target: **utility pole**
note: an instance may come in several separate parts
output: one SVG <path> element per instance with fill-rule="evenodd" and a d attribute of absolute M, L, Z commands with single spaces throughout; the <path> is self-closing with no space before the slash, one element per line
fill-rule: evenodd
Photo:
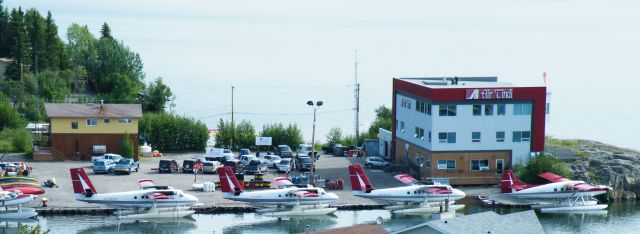
<path fill-rule="evenodd" d="M 230 146 L 231 150 L 233 150 L 233 144 L 235 132 L 234 117 L 234 91 L 235 87 L 233 86 L 231 86 L 231 125 L 233 128 L 234 133 L 231 135 Z"/>
<path fill-rule="evenodd" d="M 39 138 L 38 141 L 38 145 L 41 146 L 40 144 L 42 140 L 42 129 L 39 129 L 38 125 L 39 119 L 40 110 L 39 105 L 39 74 L 38 53 L 38 45 L 36 40 L 35 47 L 35 70 L 34 68 L 35 75 L 35 79 L 36 105 L 36 115 L 35 126 L 37 130 Z M 22 67 L 21 69 L 21 77 L 22 75 Z"/>
<path fill-rule="evenodd" d="M 358 66 L 357 49 L 355 50 L 354 75 L 354 105 L 355 117 L 354 115 L 355 144 L 357 147 L 359 140 L 359 89 L 360 85 L 358 82 Z"/>

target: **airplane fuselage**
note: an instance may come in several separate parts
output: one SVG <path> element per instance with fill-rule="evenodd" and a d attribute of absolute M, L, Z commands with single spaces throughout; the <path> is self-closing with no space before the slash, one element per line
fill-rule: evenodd
<path fill-rule="evenodd" d="M 112 207 L 119 208 L 147 208 L 152 207 L 154 204 L 158 207 L 165 207 L 186 206 L 192 205 L 199 200 L 194 196 L 183 192 L 179 190 L 140 190 L 138 191 L 132 191 L 111 193 L 99 194 L 94 194 L 90 196 L 86 196 L 78 193 L 75 194 L 76 200 L 89 203 L 102 204 Z M 173 192 L 176 194 L 169 195 L 167 199 L 154 199 L 149 197 L 150 192 Z"/>
<path fill-rule="evenodd" d="M 332 203 L 338 200 L 338 196 L 333 193 L 328 193 L 320 188 L 312 188 L 307 190 L 316 190 L 318 195 L 318 196 L 299 197 L 294 193 L 300 191 L 300 189 L 294 188 L 285 188 L 283 189 L 276 189 L 264 191 L 243 192 L 238 195 L 231 193 L 223 193 L 223 197 L 226 199 L 243 202 L 246 202 L 254 204 L 269 205 L 294 205 L 298 204 L 303 205 L 311 205 Z"/>
<path fill-rule="evenodd" d="M 510 193 L 506 193 L 507 196 L 519 198 L 534 199 L 564 199 L 572 197 L 587 196 L 594 196 L 606 193 L 608 188 L 604 187 L 599 190 L 588 191 L 567 189 L 567 184 L 579 182 L 582 181 L 563 181 L 561 182 L 557 182 L 541 185 L 534 187 Z"/>
<path fill-rule="evenodd" d="M 430 193 L 426 191 L 424 185 L 414 185 L 410 186 L 400 187 L 395 188 L 377 189 L 373 190 L 369 193 L 362 191 L 353 191 L 353 195 L 360 197 L 383 201 L 406 202 L 434 202 L 443 201 L 448 198 L 451 201 L 460 199 L 465 197 L 465 193 L 457 189 L 452 189 L 451 193 L 445 194 Z"/>

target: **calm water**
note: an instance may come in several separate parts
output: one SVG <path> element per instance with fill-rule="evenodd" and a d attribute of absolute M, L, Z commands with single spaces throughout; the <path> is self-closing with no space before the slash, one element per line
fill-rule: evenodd
<path fill-rule="evenodd" d="M 140 222 L 130 221 L 118 223 L 116 216 L 92 216 L 84 215 L 39 217 L 38 221 L 34 220 L 26 223 L 32 225 L 38 222 L 51 229 L 52 233 L 293 233 L 304 232 L 307 225 L 313 230 L 321 230 L 330 228 L 350 226 L 355 224 L 374 223 L 379 216 L 383 219 L 382 227 L 390 231 L 396 230 L 415 225 L 430 219 L 430 216 L 411 216 L 391 215 L 387 210 L 367 210 L 365 211 L 338 211 L 334 215 L 309 218 L 277 218 L 267 217 L 252 213 L 242 214 L 194 215 L 192 219 L 185 219 L 178 221 L 150 221 Z M 538 214 L 541 223 L 547 233 L 637 233 L 640 228 L 640 203 L 632 202 L 614 203 L 605 211 L 593 213 L 552 214 Z M 485 211 L 492 209 L 478 206 L 475 200 L 469 199 L 462 202 L 468 205 L 461 213 L 470 214 Z M 3 222 L 0 226 L 0 233 L 15 233 L 16 223 Z M 494 210 L 502 214 L 519 211 L 523 209 L 503 209 Z"/>

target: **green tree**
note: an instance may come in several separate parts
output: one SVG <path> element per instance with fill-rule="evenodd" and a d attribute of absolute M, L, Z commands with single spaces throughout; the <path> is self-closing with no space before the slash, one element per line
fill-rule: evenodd
<path fill-rule="evenodd" d="M 139 131 L 144 141 L 149 143 L 159 150 L 167 151 L 201 151 L 205 148 L 208 137 L 208 128 L 203 122 L 195 120 L 193 118 L 174 115 L 163 113 L 146 113 L 139 124 Z"/>
<path fill-rule="evenodd" d="M 340 143 L 345 146 L 351 146 L 355 145 L 355 137 L 352 135 L 348 135 L 341 139 Z"/>
<path fill-rule="evenodd" d="M 98 92 L 99 94 L 107 97 L 113 102 L 131 102 L 135 100 L 144 89 L 144 75 L 142 62 L 138 54 L 131 51 L 121 43 L 110 37 L 104 37 L 99 40 L 97 46 L 97 53 L 95 66 L 92 66 L 87 69 L 90 80 L 93 84 L 94 91 Z"/>
<path fill-rule="evenodd" d="M 15 60 L 7 68 L 5 72 L 5 76 L 14 80 L 20 80 L 21 70 L 21 65 L 25 66 L 25 70 L 29 68 L 30 64 L 29 53 L 29 40 L 24 22 L 24 14 L 21 8 L 16 9 L 14 8 L 11 12 L 8 27 L 7 40 L 7 44 L 9 48 L 9 57 Z"/>
<path fill-rule="evenodd" d="M 256 133 L 253 125 L 250 121 L 246 120 L 242 120 L 236 127 L 236 132 L 235 143 L 238 147 L 239 148 L 249 148 L 253 149 L 255 146 Z"/>
<path fill-rule="evenodd" d="M 66 69 L 68 66 L 67 61 L 68 59 L 64 50 L 64 42 L 60 38 L 58 34 L 58 28 L 52 16 L 50 10 L 47 14 L 47 17 L 45 21 L 45 47 L 43 48 L 46 52 L 45 56 L 47 63 L 43 68 L 48 69 L 54 70 Z"/>
<path fill-rule="evenodd" d="M 304 143 L 303 137 L 301 129 L 296 125 L 298 124 L 289 124 L 286 129 L 285 134 L 286 132 L 285 139 L 285 144 L 290 146 L 292 149 L 296 149 L 296 147 L 300 144 Z"/>
<path fill-rule="evenodd" d="M 68 42 L 66 46 L 66 49 L 70 63 L 71 68 L 75 70 L 88 70 L 94 66 L 97 55 L 97 40 L 90 32 L 87 26 L 82 26 L 78 24 L 74 23 L 68 27 L 67 32 L 67 38 Z"/>
<path fill-rule="evenodd" d="M 23 121 L 18 111 L 12 108 L 8 100 L 1 94 L 0 95 L 0 131 L 1 131 L 8 128 L 18 128 L 22 127 L 23 123 Z"/>
<path fill-rule="evenodd" d="M 564 162 L 549 155 L 543 155 L 541 156 L 535 157 L 529 160 L 525 166 L 517 169 L 517 176 L 525 182 L 535 184 L 541 184 L 549 182 L 539 177 L 538 174 L 546 172 L 551 172 L 566 178 L 571 178 L 572 173 L 568 165 Z"/>
<path fill-rule="evenodd" d="M 158 77 L 154 82 L 149 84 L 146 89 L 144 93 L 145 95 L 143 105 L 143 110 L 146 111 L 156 112 L 160 112 L 164 111 L 165 103 L 172 97 L 172 93 L 169 87 L 164 84 L 162 77 Z"/>
<path fill-rule="evenodd" d="M 29 58 L 33 65 L 31 69 L 34 73 L 37 71 L 41 71 L 43 67 L 48 67 L 46 52 L 45 20 L 35 8 L 29 8 L 25 13 L 24 20 L 27 33 L 29 40 L 30 50 L 30 54 Z M 38 64 L 36 68 L 35 62 L 37 57 Z"/>
<path fill-rule="evenodd" d="M 290 124 L 286 127 L 281 123 L 276 123 L 274 124 L 270 124 L 264 125 L 260 136 L 272 137 L 272 142 L 273 146 L 282 145 L 287 145 L 292 148 L 296 148 L 298 144 L 304 143 L 301 131 L 298 126 L 294 124 Z"/>
<path fill-rule="evenodd" d="M 216 136 L 216 147 L 227 148 L 231 149 L 232 139 L 236 138 L 235 137 L 235 126 L 230 123 L 229 121 L 225 121 L 221 118 L 217 126 L 219 132 Z"/>
<path fill-rule="evenodd" d="M 8 32 L 9 14 L 7 10 L 3 5 L 3 0 L 0 0 L 0 58 L 8 57 L 9 55 L 10 48 L 8 44 Z M 0 78 L 1 77 L 5 74 L 0 74 Z"/>
<path fill-rule="evenodd" d="M 329 144 L 340 143 L 342 138 L 342 133 L 341 129 L 337 127 L 332 127 L 329 132 L 326 136 L 327 140 L 327 144 Z"/>
<path fill-rule="evenodd" d="M 134 146 L 132 142 L 128 133 L 129 132 L 125 132 L 123 138 L 121 139 L 120 146 L 120 155 L 121 155 L 126 158 L 133 158 L 134 156 Z"/>
<path fill-rule="evenodd" d="M 101 38 L 112 38 L 111 34 L 111 30 L 107 23 L 105 21 L 102 26 L 100 31 L 101 35 Z"/>
<path fill-rule="evenodd" d="M 383 105 L 375 109 L 376 117 L 374 121 L 371 125 L 368 130 L 368 137 L 373 138 L 378 138 L 379 128 L 385 129 L 391 131 L 392 125 L 392 114 L 391 110 Z M 360 138 L 364 139 L 364 137 Z"/>
<path fill-rule="evenodd" d="M 71 93 L 71 82 L 73 74 L 71 70 L 58 71 L 46 70 L 40 73 L 39 79 L 40 83 L 39 87 L 40 89 L 40 94 L 46 101 L 51 102 L 58 102 L 63 101 L 66 96 Z"/>

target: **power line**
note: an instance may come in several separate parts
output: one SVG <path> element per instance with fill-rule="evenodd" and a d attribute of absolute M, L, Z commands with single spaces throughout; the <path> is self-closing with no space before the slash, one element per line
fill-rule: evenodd
<path fill-rule="evenodd" d="M 238 114 L 251 115 L 271 116 L 295 116 L 312 115 L 313 113 L 314 112 L 296 113 L 261 113 L 243 112 L 234 112 Z M 349 109 L 342 109 L 330 111 L 319 112 L 316 114 L 325 114 L 350 111 L 354 110 L 351 108 L 347 108 Z"/>

